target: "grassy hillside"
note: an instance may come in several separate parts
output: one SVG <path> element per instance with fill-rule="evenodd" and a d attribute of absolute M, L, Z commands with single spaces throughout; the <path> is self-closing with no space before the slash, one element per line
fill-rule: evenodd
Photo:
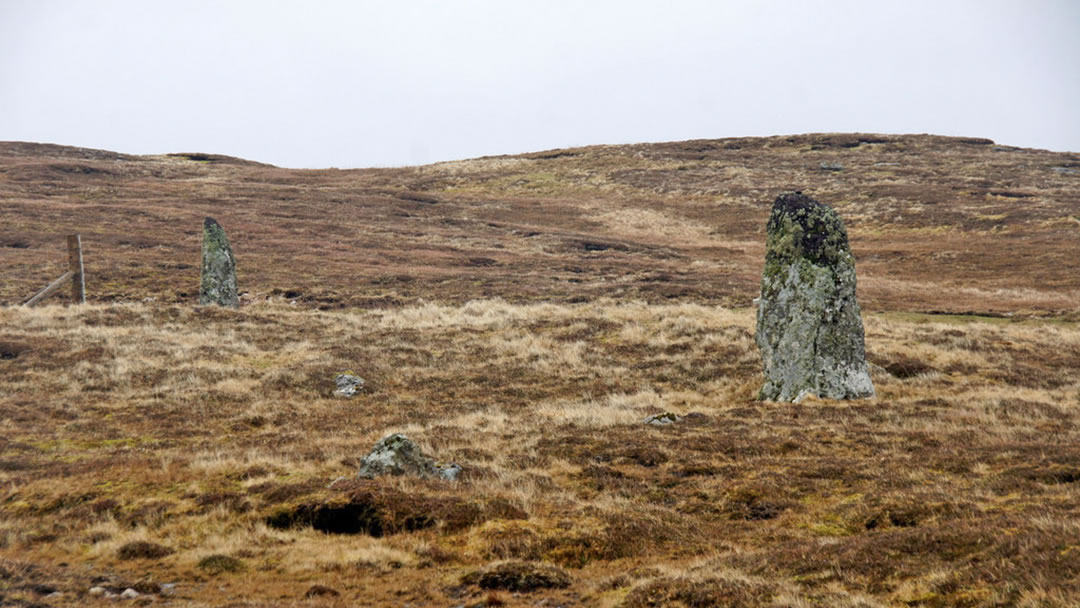
<path fill-rule="evenodd" d="M 1080 155 L 997 147 L 990 142 L 926 136 L 816 135 L 579 149 L 397 169 L 296 171 L 210 155 L 143 157 L 31 144 L 0 144 L 0 302 L 16 304 L 64 270 L 63 234 L 80 231 L 86 252 L 89 306 L 0 307 L 0 604 L 68 606 L 115 602 L 103 595 L 138 588 L 137 602 L 180 606 L 383 605 L 876 607 L 881 606 L 1074 606 L 1080 603 L 1080 260 Z M 798 405 L 755 402 L 762 380 L 752 324 L 767 210 L 778 191 L 798 188 L 838 207 L 852 235 L 877 398 L 849 403 L 811 399 Z M 218 218 L 234 242 L 245 297 L 239 311 L 197 307 L 199 231 L 204 214 Z M 434 457 L 465 467 L 458 483 L 404 479 L 351 480 L 362 455 L 390 432 L 405 432 Z M 352 400 L 332 396 L 335 373 L 361 374 L 368 386 Z M 644 417 L 668 411 L 681 417 L 675 425 L 645 426 Z"/>
<path fill-rule="evenodd" d="M 571 149 L 511 157 L 494 157 L 399 169 L 293 171 L 203 153 L 138 158 L 100 151 L 0 142 L 0 249 L 5 257 L 0 302 L 18 304 L 63 271 L 64 233 L 82 232 L 91 301 L 196 302 L 202 218 L 211 215 L 227 230 L 238 256 L 240 286 L 252 301 L 276 295 L 324 309 L 401 305 L 424 299 L 458 302 L 496 296 L 515 302 L 581 300 L 598 296 L 748 306 L 757 293 L 763 255 L 764 226 L 772 200 L 783 190 L 802 190 L 837 208 L 848 225 L 858 263 L 862 304 L 869 310 L 1059 313 L 1078 310 L 1080 259 L 1075 253 L 1080 227 L 1080 155 L 996 146 L 988 140 L 919 136 L 809 135 Z"/>

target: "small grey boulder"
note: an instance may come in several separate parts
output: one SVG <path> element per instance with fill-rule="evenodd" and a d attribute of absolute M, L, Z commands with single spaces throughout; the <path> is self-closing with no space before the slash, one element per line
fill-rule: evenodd
<path fill-rule="evenodd" d="M 431 458 L 424 455 L 418 446 L 403 434 L 395 433 L 384 438 L 377 442 L 369 454 L 363 458 L 357 477 L 367 479 L 385 475 L 405 475 L 426 478 L 444 479 L 450 481 L 455 480 L 462 469 L 459 465 L 437 463 Z"/>
<path fill-rule="evenodd" d="M 455 463 L 436 463 L 436 469 L 438 477 L 440 477 L 449 481 L 455 481 L 462 470 L 463 470 L 461 466 Z"/>
<path fill-rule="evenodd" d="M 679 421 L 680 417 L 676 414 L 671 412 L 663 412 L 665 413 L 651 415 L 645 418 L 643 422 L 650 425 L 661 426 L 673 424 Z"/>
<path fill-rule="evenodd" d="M 335 396 L 344 397 L 353 397 L 359 390 L 363 389 L 365 382 L 364 378 L 348 373 L 345 373 L 336 375 L 335 382 L 337 387 L 334 393 Z"/>

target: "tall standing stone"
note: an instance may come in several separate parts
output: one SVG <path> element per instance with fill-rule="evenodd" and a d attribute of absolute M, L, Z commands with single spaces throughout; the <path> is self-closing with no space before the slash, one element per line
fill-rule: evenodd
<path fill-rule="evenodd" d="M 212 218 L 207 217 L 204 221 L 202 255 L 200 297 L 200 304 L 205 305 L 214 304 L 229 307 L 238 307 L 238 302 L 235 258 L 223 228 Z"/>
<path fill-rule="evenodd" d="M 799 192 L 781 194 L 774 203 L 767 227 L 767 249 L 757 316 L 756 341 L 763 358 L 766 382 L 758 397 L 765 400 L 797 402 L 808 394 L 833 399 L 869 398 L 875 394 L 865 358 L 864 331 L 856 296 L 856 273 L 844 224 L 833 209 Z"/>

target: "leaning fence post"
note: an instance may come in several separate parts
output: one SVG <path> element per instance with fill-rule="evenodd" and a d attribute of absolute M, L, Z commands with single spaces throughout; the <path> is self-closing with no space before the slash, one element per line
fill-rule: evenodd
<path fill-rule="evenodd" d="M 24 303 L 24 306 L 33 306 L 61 288 L 66 281 L 72 280 L 72 299 L 75 304 L 85 304 L 85 286 L 83 262 L 81 247 L 81 239 L 79 234 L 67 236 L 69 259 L 69 269 L 62 276 L 51 283 Z"/>
<path fill-rule="evenodd" d="M 85 285 L 83 261 L 81 246 L 81 239 L 79 234 L 74 234 L 67 237 L 69 260 L 69 269 L 73 273 L 72 280 L 72 299 L 75 304 L 85 304 Z"/>

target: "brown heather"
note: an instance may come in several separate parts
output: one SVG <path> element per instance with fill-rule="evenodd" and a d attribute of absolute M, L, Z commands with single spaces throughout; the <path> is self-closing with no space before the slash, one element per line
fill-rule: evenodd
<path fill-rule="evenodd" d="M 64 271 L 63 234 L 83 233 L 89 306 L 0 307 L 0 604 L 74 606 L 97 602 L 86 590 L 177 583 L 158 603 L 181 606 L 350 605 L 507 605 L 831 607 L 1068 607 L 1080 604 L 1080 172 L 1080 155 L 997 147 L 982 140 L 916 136 L 812 135 L 576 149 L 397 169 L 299 172 L 211 155 L 141 157 L 33 144 L 0 143 L 0 302 L 14 305 Z M 853 240 L 875 399 L 772 404 L 753 400 L 763 380 L 752 334 L 767 211 L 779 190 L 802 189 L 839 208 Z M 405 432 L 431 454 L 466 467 L 459 483 L 396 478 L 344 482 L 373 443 L 390 432 Z M 228 231 L 238 259 L 241 309 L 197 308 L 199 233 L 203 215 L 214 215 Z M 363 514 L 366 534 L 325 533 L 311 527 L 319 514 Z M 356 399 L 333 398 L 334 374 L 352 370 L 368 381 Z M 667 410 L 684 417 L 677 424 L 651 428 L 640 420 Z"/>

